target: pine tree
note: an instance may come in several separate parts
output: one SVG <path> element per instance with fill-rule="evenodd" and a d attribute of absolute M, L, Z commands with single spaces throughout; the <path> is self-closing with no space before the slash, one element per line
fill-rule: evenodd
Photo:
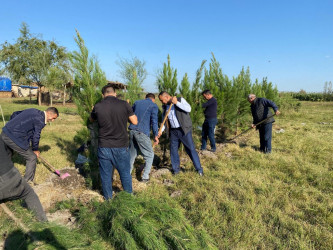
<path fill-rule="evenodd" d="M 106 79 L 105 74 L 102 70 L 97 60 L 94 56 L 89 56 L 89 53 L 83 39 L 78 31 L 76 31 L 77 37 L 74 39 L 79 49 L 78 51 L 74 51 L 71 55 L 71 60 L 74 71 L 74 80 L 73 97 L 76 104 L 78 108 L 78 112 L 86 125 L 89 117 L 93 107 L 101 98 L 101 91 L 102 87 L 107 83 Z"/>
<path fill-rule="evenodd" d="M 157 77 L 156 85 L 158 88 L 159 92 L 164 91 L 168 92 L 172 96 L 176 94 L 177 86 L 178 88 L 177 75 L 177 69 L 173 69 L 171 66 L 170 61 L 170 57 L 168 54 L 167 60 L 168 62 L 163 64 L 163 68 L 159 73 Z"/>
<path fill-rule="evenodd" d="M 196 72 L 196 78 L 194 83 L 193 84 L 190 97 L 188 101 L 190 102 L 191 106 L 191 112 L 190 114 L 194 128 L 196 128 L 202 124 L 203 116 L 203 112 L 201 106 L 202 100 L 201 93 L 202 85 L 201 81 L 202 77 L 202 73 L 204 69 L 204 66 L 207 60 L 203 60 L 201 63 L 200 67 Z"/>
<path fill-rule="evenodd" d="M 145 68 L 145 61 L 141 60 L 136 57 L 132 57 L 131 59 L 120 58 L 117 62 L 121 69 L 120 70 L 120 74 L 125 81 L 127 85 L 127 91 L 125 94 L 125 99 L 129 99 L 131 103 L 134 103 L 136 100 L 141 99 L 142 91 L 143 90 L 142 85 L 147 75 L 147 71 Z"/>
<path fill-rule="evenodd" d="M 187 73 L 186 72 L 181 82 L 181 85 L 179 87 L 179 92 L 182 97 L 186 100 L 188 101 L 186 102 L 191 102 L 191 93 L 190 84 Z"/>

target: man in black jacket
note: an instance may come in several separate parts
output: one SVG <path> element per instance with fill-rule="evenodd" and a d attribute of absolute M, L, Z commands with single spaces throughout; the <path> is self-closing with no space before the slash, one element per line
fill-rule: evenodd
<path fill-rule="evenodd" d="M 174 174 L 178 174 L 180 170 L 180 161 L 178 151 L 181 142 L 183 143 L 186 152 L 190 157 L 193 163 L 195 168 L 201 177 L 203 175 L 203 171 L 197 151 L 196 151 L 192 136 L 192 122 L 189 113 L 191 111 L 191 107 L 184 98 L 179 98 L 170 96 L 167 92 L 163 91 L 159 93 L 159 99 L 163 104 L 163 117 L 166 113 L 172 102 L 173 105 L 169 114 L 168 115 L 168 121 L 170 125 L 170 149 L 171 161 Z M 159 132 L 159 136 L 161 136 L 161 132 Z"/>
<path fill-rule="evenodd" d="M 202 126 L 202 141 L 201 150 L 205 150 L 206 149 L 207 141 L 207 137 L 209 138 L 211 147 L 211 151 L 214 152 L 216 151 L 215 137 L 214 133 L 215 131 L 215 127 L 217 123 L 217 101 L 213 96 L 210 90 L 206 90 L 202 92 L 203 97 L 207 100 L 207 102 L 202 104 L 202 108 L 205 108 L 204 112 L 205 118 L 204 122 Z"/>
<path fill-rule="evenodd" d="M 266 153 L 271 153 L 271 148 L 272 128 L 272 123 L 275 122 L 273 115 L 268 107 L 272 107 L 276 115 L 280 114 L 278 108 L 274 102 L 265 98 L 258 98 L 253 94 L 248 95 L 248 100 L 251 104 L 251 110 L 253 118 L 253 122 L 252 127 L 259 130 L 260 140 L 260 151 Z M 256 124 L 266 119 L 268 119 L 256 127 L 255 124 Z"/>
<path fill-rule="evenodd" d="M 38 197 L 34 191 L 26 181 L 21 176 L 18 170 L 14 167 L 13 163 L 7 153 L 5 148 L 5 144 L 0 136 L 0 203 L 10 200 L 22 199 L 26 202 L 28 209 L 32 210 L 36 215 L 37 219 L 40 221 L 47 221 L 47 218 Z"/>

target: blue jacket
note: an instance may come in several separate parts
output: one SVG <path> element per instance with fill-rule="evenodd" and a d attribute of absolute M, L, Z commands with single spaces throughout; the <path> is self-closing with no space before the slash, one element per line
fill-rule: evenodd
<path fill-rule="evenodd" d="M 158 134 L 158 106 L 149 98 L 145 98 L 147 99 L 136 101 L 134 104 L 132 108 L 134 112 L 138 119 L 138 124 L 136 125 L 130 124 L 129 129 L 139 131 L 145 134 L 149 137 L 150 137 L 150 131 L 151 127 L 154 135 L 155 136 L 159 135 Z"/>
<path fill-rule="evenodd" d="M 9 122 L 5 126 L 2 130 L 13 142 L 24 150 L 28 150 L 31 142 L 33 152 L 38 150 L 41 131 L 45 126 L 45 113 L 42 111 L 33 108 L 31 109 L 27 109 L 22 111 L 18 111 L 13 113 Z"/>

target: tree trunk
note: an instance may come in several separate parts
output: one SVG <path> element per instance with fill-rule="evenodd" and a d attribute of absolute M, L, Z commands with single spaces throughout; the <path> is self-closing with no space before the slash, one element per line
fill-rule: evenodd
<path fill-rule="evenodd" d="M 38 89 L 38 106 L 41 106 L 41 87 L 39 84 Z"/>
<path fill-rule="evenodd" d="M 49 91 L 50 101 L 50 106 L 54 105 L 53 104 L 53 96 L 51 91 Z"/>
<path fill-rule="evenodd" d="M 32 99 L 31 88 L 29 90 L 29 104 L 31 104 Z"/>
<path fill-rule="evenodd" d="M 66 102 L 66 83 L 64 86 L 63 99 L 63 106 L 65 106 Z"/>

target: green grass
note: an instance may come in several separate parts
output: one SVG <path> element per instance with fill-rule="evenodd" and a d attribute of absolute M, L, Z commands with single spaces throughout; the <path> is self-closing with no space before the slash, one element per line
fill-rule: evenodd
<path fill-rule="evenodd" d="M 258 148 L 259 140 L 257 132 L 252 131 L 240 138 L 237 144 L 228 144 L 218 156 L 218 161 L 207 158 L 201 159 L 205 172 L 205 178 L 198 178 L 191 163 L 185 164 L 186 172 L 171 178 L 175 185 L 165 186 L 153 181 L 144 192 L 137 193 L 135 197 L 121 194 L 110 203 L 101 204 L 94 202 L 86 206 L 75 203 L 65 203 L 58 205 L 55 209 L 69 207 L 79 221 L 79 228 L 71 230 L 50 224 L 40 225 L 28 211 L 20 206 L 19 202 L 9 203 L 11 210 L 27 224 L 43 241 L 41 249 L 56 249 L 58 245 L 68 248 L 83 248 L 108 249 L 111 245 L 117 249 L 128 248 L 146 249 L 150 248 L 179 248 L 204 249 L 217 247 L 223 249 L 331 249 L 333 244 L 333 154 L 333 103 L 322 103 L 302 102 L 297 113 L 295 109 L 285 110 L 281 109 L 282 115 L 277 117 L 273 129 L 273 154 L 264 155 L 254 149 Z M 63 166 L 72 165 L 77 145 L 73 139 L 76 133 L 82 126 L 74 108 L 62 108 L 60 118 L 42 131 L 41 147 L 47 145 L 51 148 L 41 153 L 59 168 Z M 2 212 L 0 219 L 0 232 L 12 235 L 13 239 L 22 237 L 22 233 Z M 14 111 L 34 106 L 14 103 L 10 100 L 0 99 L 1 104 L 7 117 Z M 42 182 L 46 175 L 43 166 L 37 165 L 37 181 Z M 170 198 L 169 194 L 179 190 L 183 191 L 177 198 Z M 24 244 L 30 249 L 37 245 L 26 240 Z M 52 238 L 48 239 L 44 232 L 52 231 Z M 171 244 L 167 238 L 181 239 Z M 274 133 L 279 128 L 285 129 L 285 133 Z M 24 170 L 24 165 L 18 161 L 19 170 Z M 67 109 L 67 114 L 62 114 Z"/>

